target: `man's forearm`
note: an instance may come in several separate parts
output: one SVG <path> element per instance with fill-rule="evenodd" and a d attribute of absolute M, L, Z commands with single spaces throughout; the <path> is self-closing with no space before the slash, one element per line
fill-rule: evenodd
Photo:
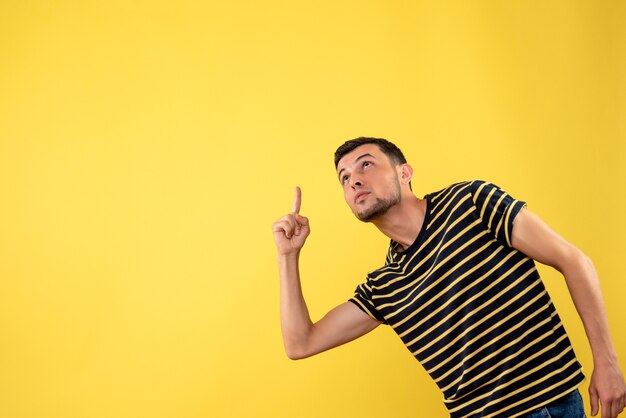
<path fill-rule="evenodd" d="M 595 416 L 602 407 L 602 418 L 615 418 L 621 413 L 626 402 L 626 386 L 619 365 L 616 352 L 611 338 L 606 311 L 603 300 L 597 273 L 590 259 L 579 250 L 572 247 L 566 260 L 559 269 L 565 277 L 572 298 L 583 323 L 588 340 L 592 351 L 594 367 L 589 386 L 591 410 L 591 415 Z"/>
<path fill-rule="evenodd" d="M 296 359 L 301 358 L 308 336 L 313 325 L 304 299 L 301 287 L 299 272 L 299 252 L 284 255 L 280 254 L 278 260 L 280 279 L 280 307 L 281 327 L 285 349 L 288 357 L 292 359 Z"/>
<path fill-rule="evenodd" d="M 574 303 L 583 323 L 592 352 L 594 364 L 617 364 L 617 355 L 610 334 L 608 320 L 597 273 L 591 260 L 578 249 L 573 248 L 567 263 L 560 267 L 560 271 L 564 276 Z"/>

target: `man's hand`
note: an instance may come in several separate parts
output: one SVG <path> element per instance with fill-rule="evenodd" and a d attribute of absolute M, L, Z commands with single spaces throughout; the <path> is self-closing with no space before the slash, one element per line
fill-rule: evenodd
<path fill-rule="evenodd" d="M 296 187 L 292 212 L 282 217 L 273 224 L 273 230 L 275 242 L 280 255 L 285 255 L 299 252 L 303 246 L 310 232 L 309 223 L 308 219 L 299 214 L 301 203 L 301 191 L 299 187 Z"/>
<path fill-rule="evenodd" d="M 616 418 L 623 410 L 626 404 L 626 385 L 620 369 L 617 365 L 610 365 L 602 367 L 596 365 L 592 374 L 589 389 L 591 408 L 591 415 L 596 416 L 599 410 L 601 404 L 601 418 Z"/>

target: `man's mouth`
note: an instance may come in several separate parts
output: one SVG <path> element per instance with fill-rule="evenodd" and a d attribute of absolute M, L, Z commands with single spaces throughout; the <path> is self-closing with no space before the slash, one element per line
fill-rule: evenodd
<path fill-rule="evenodd" d="M 355 203 L 359 203 L 370 193 L 366 191 L 359 191 L 355 196 L 355 200 L 354 198 Z"/>

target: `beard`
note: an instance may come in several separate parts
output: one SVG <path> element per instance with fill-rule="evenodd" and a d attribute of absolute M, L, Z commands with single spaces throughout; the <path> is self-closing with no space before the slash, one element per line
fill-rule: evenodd
<path fill-rule="evenodd" d="M 400 186 L 397 182 L 392 189 L 392 196 L 385 198 L 377 198 L 376 200 L 370 207 L 366 208 L 362 211 L 355 213 L 358 219 L 364 222 L 369 222 L 383 215 L 392 207 L 399 203 L 401 194 L 400 191 Z"/>

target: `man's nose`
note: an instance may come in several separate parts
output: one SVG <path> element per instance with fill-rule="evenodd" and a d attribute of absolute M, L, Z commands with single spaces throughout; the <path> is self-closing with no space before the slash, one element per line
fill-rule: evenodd
<path fill-rule="evenodd" d="M 363 186 L 363 180 L 355 176 L 351 178 L 351 186 L 354 190 Z"/>

